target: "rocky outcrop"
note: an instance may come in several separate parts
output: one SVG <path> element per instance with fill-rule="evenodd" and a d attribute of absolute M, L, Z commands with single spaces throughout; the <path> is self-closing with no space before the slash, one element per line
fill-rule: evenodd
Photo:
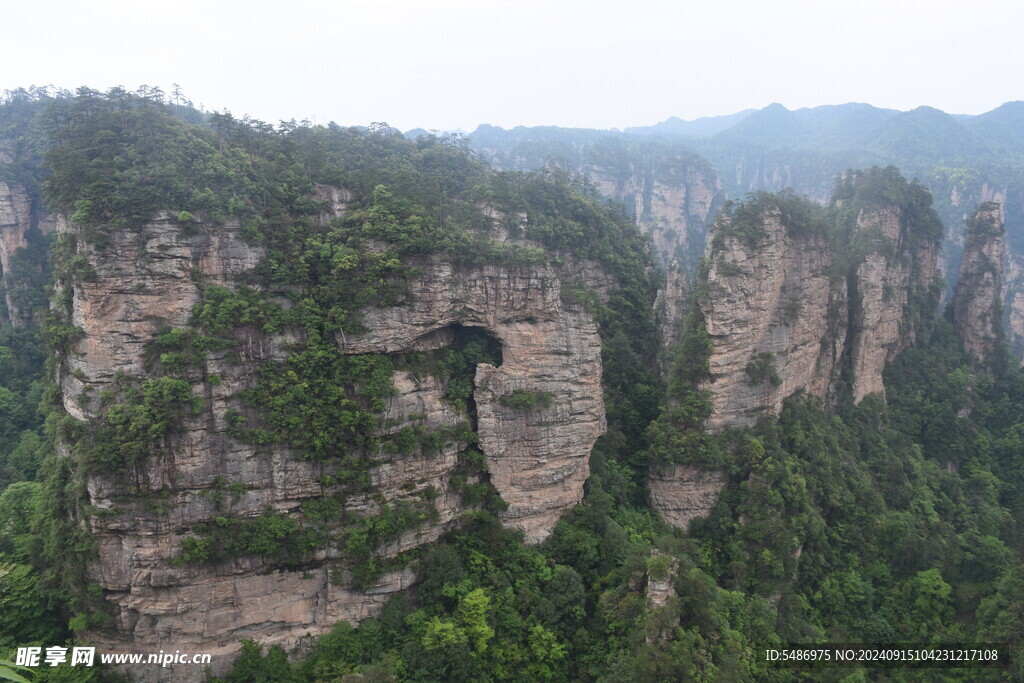
<path fill-rule="evenodd" d="M 685 314 L 687 298 L 686 284 L 687 276 L 692 277 L 698 256 L 704 248 L 708 226 L 720 200 L 721 184 L 713 172 L 688 155 L 653 155 L 632 159 L 630 174 L 623 174 L 622 169 L 591 161 L 582 165 L 578 171 L 592 181 L 600 193 L 626 206 L 642 232 L 650 236 L 653 253 L 668 272 L 666 287 L 659 292 L 659 320 L 665 351 L 670 350 L 678 338 Z"/>
<path fill-rule="evenodd" d="M 26 324 L 32 320 L 32 310 L 23 310 L 11 289 L 16 286 L 12 280 L 14 262 L 18 251 L 29 246 L 28 239 L 32 230 L 38 230 L 40 236 L 55 231 L 56 223 L 53 217 L 41 214 L 35 209 L 33 199 L 24 186 L 18 183 L 0 181 L 0 282 L 3 286 L 7 314 L 0 324 L 7 323 L 18 325 Z M 26 264 L 22 267 L 38 267 L 38 264 Z"/>
<path fill-rule="evenodd" d="M 854 220 L 839 244 L 827 238 L 824 218 L 803 217 L 803 224 L 787 224 L 782 211 L 768 200 L 754 224 L 735 231 L 727 215 L 713 228 L 708 254 L 707 294 L 698 301 L 713 348 L 709 361 L 710 377 L 705 386 L 710 393 L 713 412 L 708 424 L 711 429 L 752 424 L 759 416 L 777 414 L 786 398 L 800 390 L 829 402 L 841 384 L 848 385 L 855 403 L 872 393 L 884 394 L 883 368 L 913 341 L 922 319 L 931 315 L 937 303 L 937 255 L 940 235 L 928 233 L 927 219 L 911 218 L 901 205 L 864 202 L 848 208 Z"/>
<path fill-rule="evenodd" d="M 689 292 L 687 276 L 681 264 L 674 262 L 667 269 L 665 287 L 658 292 L 655 305 L 656 314 L 662 339 L 662 348 L 665 353 L 662 362 L 666 372 L 671 361 L 671 352 L 679 338 L 686 315 Z"/>
<path fill-rule="evenodd" d="M 377 308 L 366 312 L 362 320 L 367 332 L 338 339 L 346 353 L 395 353 L 414 347 L 418 341 L 451 325 L 483 328 L 502 344 L 502 366 L 481 365 L 477 368 L 475 397 L 480 445 L 487 459 L 491 480 L 509 507 L 502 515 L 509 525 L 524 531 L 529 541 L 540 541 L 550 533 L 560 513 L 579 502 L 588 472 L 587 458 L 594 442 L 605 429 L 601 386 L 600 342 L 593 319 L 579 305 L 563 303 L 561 296 L 562 281 L 558 273 L 549 267 L 484 266 L 472 269 L 456 269 L 446 259 L 434 258 L 413 264 L 423 274 L 410 283 L 412 306 Z M 551 395 L 550 407 L 522 409 L 503 406 L 499 399 L 517 390 Z"/>
<path fill-rule="evenodd" d="M 0 182 L 0 266 L 5 274 L 10 271 L 10 261 L 11 257 L 17 249 L 25 246 L 24 236 L 26 231 L 31 227 L 31 201 L 25 188 L 19 184 L 13 183 Z"/>
<path fill-rule="evenodd" d="M 567 144 L 558 129 L 517 129 L 510 131 L 483 125 L 473 136 L 474 148 L 495 167 L 507 170 L 530 171 L 548 167 L 557 167 L 588 180 L 601 195 L 623 205 L 642 232 L 650 237 L 653 254 L 668 272 L 667 286 L 658 293 L 659 322 L 666 351 L 671 349 L 679 334 L 686 308 L 687 280 L 691 280 L 705 245 L 708 227 L 722 199 L 721 182 L 711 165 L 686 147 L 673 143 L 619 139 L 601 134 Z"/>
<path fill-rule="evenodd" d="M 1011 347 L 1017 354 L 1020 359 L 1020 363 L 1024 366 L 1024 357 L 1020 352 L 1024 342 L 1024 258 L 1011 253 L 1007 260 L 1007 269 L 1004 275 L 1004 287 L 1002 298 L 1004 305 L 1004 320 L 1006 336 Z"/>
<path fill-rule="evenodd" d="M 959 279 L 952 304 L 953 322 L 964 343 L 965 349 L 976 359 L 982 361 L 988 359 L 1002 339 L 1002 313 L 1001 298 L 1003 286 L 1003 264 L 1006 257 L 1005 232 L 1000 204 L 992 202 L 980 205 L 968 223 Z"/>
<path fill-rule="evenodd" d="M 894 169 L 874 169 L 843 178 L 829 212 L 789 193 L 755 195 L 742 205 L 727 204 L 711 229 L 704 271 L 698 278 L 696 310 L 704 325 L 687 348 L 708 353 L 706 373 L 699 359 L 682 359 L 706 377 L 693 388 L 705 391 L 712 409 L 705 426 L 712 431 L 752 425 L 760 418 L 778 415 L 786 399 L 801 391 L 830 404 L 847 396 L 858 402 L 871 393 L 884 393 L 882 374 L 885 365 L 914 340 L 921 323 L 934 315 L 938 303 L 937 254 L 942 229 L 923 189 L 902 179 Z M 651 468 L 648 479 L 650 502 L 670 524 L 685 529 L 692 518 L 709 513 L 725 483 L 725 475 L 690 464 L 677 464 L 668 469 Z M 887 200 L 888 196 L 905 197 L 905 204 Z M 660 453 L 668 463 L 680 454 Z"/>
<path fill-rule="evenodd" d="M 634 217 L 641 230 L 650 236 L 655 254 L 663 264 L 691 261 L 689 252 L 699 252 L 703 247 L 706 231 L 721 187 L 718 179 L 708 170 L 686 158 L 668 156 L 631 159 L 628 174 L 621 169 L 594 161 L 585 162 L 578 171 L 590 180 L 601 194 L 623 204 Z"/>
<path fill-rule="evenodd" d="M 689 267 L 694 265 L 703 250 L 707 227 L 720 201 L 721 184 L 712 166 L 686 146 L 671 142 L 644 140 L 591 131 L 578 135 L 556 128 L 518 128 L 507 131 L 493 126 L 481 126 L 471 137 L 470 141 L 476 151 L 494 167 L 506 170 L 527 171 L 556 167 L 587 179 L 600 194 L 623 205 L 643 231 L 651 237 L 654 251 L 665 266 L 677 260 Z"/>
<path fill-rule="evenodd" d="M 855 403 L 872 393 L 885 394 L 882 374 L 886 363 L 913 342 L 924 307 L 934 308 L 938 300 L 928 304 L 929 292 L 935 292 L 940 235 L 929 238 L 918 233 L 915 226 L 910 223 L 904 210 L 895 204 L 861 209 L 858 213 L 852 242 L 868 245 L 866 254 L 857 266 L 852 281 L 855 294 L 851 291 L 850 326 L 851 330 L 850 367 L 850 382 Z"/>
<path fill-rule="evenodd" d="M 785 224 L 779 207 L 769 207 L 761 215 L 754 240 L 731 234 L 728 217 L 713 230 L 708 256 L 707 295 L 698 300 L 714 348 L 709 360 L 710 378 L 705 387 L 710 393 L 713 412 L 709 422 L 710 429 L 753 424 L 761 415 L 778 413 L 784 399 L 800 389 L 824 399 L 834 377 L 844 340 L 839 327 L 830 320 L 830 310 L 845 310 L 845 284 L 833 282 L 833 259 L 824 231 L 798 231 L 795 226 Z"/>
<path fill-rule="evenodd" d="M 703 470 L 699 467 L 688 465 L 674 465 L 667 469 L 652 468 L 648 477 L 649 498 L 652 505 L 670 525 L 686 530 L 692 519 L 707 516 L 716 505 L 719 495 L 729 481 L 725 472 Z"/>
<path fill-rule="evenodd" d="M 268 556 L 250 555 L 207 566 L 175 562 L 198 525 L 219 517 L 252 519 L 269 512 L 303 521 L 303 502 L 328 494 L 332 464 L 298 459 L 285 444 L 258 445 L 234 438 L 229 418 L 232 409 L 246 410 L 238 394 L 255 385 L 259 370 L 268 360 L 285 358 L 304 334 L 291 328 L 269 334 L 250 325 L 236 329 L 234 348 L 209 352 L 192 383 L 193 395 L 202 399 L 202 410 L 131 472 L 131 480 L 98 471 L 87 472 L 88 505 L 98 512 L 87 521 L 99 555 L 89 572 L 103 588 L 113 621 L 89 635 L 103 651 L 192 651 L 226 655 L 237 651 L 241 638 L 291 646 L 307 635 L 324 633 L 340 620 L 356 622 L 377 612 L 390 593 L 407 588 L 415 579 L 409 567 L 390 569 L 368 588 L 357 588 L 338 547 L 320 547 L 297 566 L 279 566 Z M 585 269 L 568 262 L 564 272 L 548 265 L 456 267 L 443 255 L 417 258 L 404 304 L 364 311 L 362 332 L 336 338 L 343 354 L 394 354 L 443 347 L 464 329 L 478 328 L 501 344 L 501 366 L 477 366 L 471 416 L 445 401 L 443 381 L 397 369 L 392 378 L 394 390 L 379 421 L 382 436 L 413 426 L 430 432 L 474 421 L 491 482 L 508 505 L 502 519 L 535 542 L 549 535 L 561 513 L 581 501 L 591 447 L 605 427 L 601 382 L 601 345 L 593 318 L 578 301 L 562 301 L 563 278 L 576 279 Z M 234 286 L 249 277 L 264 255 L 262 249 L 242 241 L 237 221 L 220 226 L 180 222 L 169 212 L 137 229 L 111 231 L 101 251 L 77 239 L 77 228 L 64 222 L 62 229 L 90 269 L 71 286 L 70 321 L 80 332 L 58 372 L 65 410 L 78 420 L 94 420 L 119 381 L 144 380 L 153 374 L 146 347 L 162 329 L 187 326 L 204 285 Z M 386 451 L 369 453 L 368 487 L 344 495 L 344 511 L 356 516 L 376 515 L 386 503 L 431 504 L 432 516 L 373 551 L 381 559 L 393 558 L 436 539 L 456 526 L 467 508 L 452 480 L 467 442 L 453 439 L 433 453 L 421 447 L 406 455 Z M 536 406 L 507 405 L 501 398 L 517 390 L 547 397 Z M 169 675 L 149 667 L 132 673 L 140 678 Z M 179 667 L 169 676 L 186 681 L 196 673 Z M 215 656 L 214 671 L 222 671 L 231 658 Z M 609 284 L 602 275 L 591 283 L 599 292 Z"/>

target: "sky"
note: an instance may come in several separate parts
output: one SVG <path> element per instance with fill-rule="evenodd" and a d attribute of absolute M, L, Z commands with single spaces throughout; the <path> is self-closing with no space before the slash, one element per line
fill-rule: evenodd
<path fill-rule="evenodd" d="M 1016 1 L 876 0 L 842 3 L 825 0 L 591 0 L 337 0 L 328 3 L 305 0 L 163 0 L 25 0 L 3 6 L 4 35 L 0 43 L 0 89 L 49 84 L 64 88 L 158 85 L 169 91 L 176 82 L 196 105 L 273 122 L 295 118 L 353 126 L 383 121 L 401 129 L 472 130 L 478 125 L 556 125 L 607 129 L 652 124 L 674 116 L 689 120 L 781 103 L 790 109 L 856 101 L 904 111 L 925 104 L 951 113 L 978 114 L 1024 96 L 1023 4 Z"/>

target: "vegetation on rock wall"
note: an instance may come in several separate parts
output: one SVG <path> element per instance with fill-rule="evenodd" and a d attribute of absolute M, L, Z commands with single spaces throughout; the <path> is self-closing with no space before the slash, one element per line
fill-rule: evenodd
<path fill-rule="evenodd" d="M 220 480 L 207 493 L 216 515 L 193 531 L 177 561 L 186 566 L 260 554 L 270 567 L 303 567 L 314 552 L 332 546 L 344 557 L 332 580 L 364 587 L 398 564 L 414 563 L 420 584 L 356 628 L 340 623 L 302 661 L 246 641 L 231 681 L 333 680 L 354 673 L 376 680 L 794 680 L 794 673 L 765 663 L 762 648 L 793 642 L 1007 642 L 1022 655 L 1024 519 L 1024 374 L 1005 363 L 979 374 L 948 324 L 920 299 L 917 342 L 886 369 L 887 403 L 871 396 L 857 405 L 845 399 L 831 410 L 797 394 L 778 417 L 711 436 L 701 429 L 711 409 L 699 386 L 707 376 L 710 341 L 698 306 L 688 316 L 666 388 L 654 369 L 659 336 L 651 312 L 658 277 L 631 221 L 564 174 L 494 173 L 454 139 L 407 140 L 387 127 L 364 130 L 286 124 L 278 128 L 217 113 L 203 126 L 179 107 L 116 90 L 106 94 L 84 91 L 26 116 L 23 101 L 1 112 L 24 130 L 48 131 L 51 200 L 83 226 L 82 238 L 101 250 L 113 230 L 130 229 L 161 211 L 206 225 L 237 220 L 247 239 L 268 249 L 255 279 L 235 288 L 205 284 L 188 327 L 164 330 L 146 349 L 147 377 L 122 377 L 95 420 L 83 424 L 62 413 L 52 384 L 41 415 L 44 355 L 36 329 L 0 328 L 0 608 L 0 646 L 61 643 L 69 632 L 104 623 L 102 590 L 88 580 L 89 516 L 83 476 L 88 467 L 130 481 L 132 469 L 187 427 L 203 386 L 219 381 L 204 370 L 211 355 L 235 351 L 240 333 L 293 335 L 292 355 L 266 363 L 227 419 L 237 439 L 287 445 L 294 457 L 325 463 L 324 496 L 305 501 L 300 511 L 243 517 L 233 507 L 245 484 Z M 436 256 L 460 264 L 597 264 L 618 281 L 607 300 L 572 285 L 562 294 L 589 305 L 601 330 L 608 431 L 594 449 L 586 496 L 544 543 L 531 548 L 499 523 L 473 433 L 472 374 L 477 364 L 501 362 L 494 341 L 464 332 L 450 348 L 397 355 L 342 355 L 334 336 L 359 327 L 359 309 L 400 303 L 419 259 Z M 439 542 L 390 559 L 377 550 L 434 519 L 436 492 L 428 488 L 359 516 L 345 510 L 347 496 L 367 488 L 366 456 L 454 445 L 462 463 L 451 483 L 469 507 L 461 526 Z M 830 239 L 842 239 L 851 206 L 878 196 L 926 212 L 924 191 L 885 169 L 841 179 L 837 204 L 826 214 L 789 195 L 757 197 L 726 209 L 739 238 L 754 237 L 748 215 L 771 204 L 796 229 L 836 226 Z M 645 503 L 646 468 L 680 461 L 725 470 L 730 480 L 712 513 L 685 532 L 667 528 Z M 448 430 L 380 431 L 379 417 L 395 370 L 440 379 L 447 403 L 466 419 Z M 47 325 L 54 363 L 67 354 L 77 332 L 67 317 L 67 284 L 90 275 L 68 244 L 58 244 L 56 306 Z M 343 187 L 353 193 L 346 214 L 335 217 L 316 185 Z M 894 680 L 956 679 L 954 670 L 887 670 Z M 528 388 L 507 395 L 508 410 L 528 410 L 546 399 Z M 750 382 L 773 382 L 772 358 L 751 358 Z M 656 602 L 648 585 L 666 579 L 672 590 Z M 499 229 L 534 244 L 504 243 L 492 238 Z M 867 680 L 873 673 L 854 669 L 839 671 L 848 680 Z M 923 214 L 922 240 L 934 240 L 934 224 Z M 706 268 L 693 297 L 708 296 Z M 160 507 L 160 492 L 136 492 Z M 77 445 L 57 456 L 56 443 Z"/>

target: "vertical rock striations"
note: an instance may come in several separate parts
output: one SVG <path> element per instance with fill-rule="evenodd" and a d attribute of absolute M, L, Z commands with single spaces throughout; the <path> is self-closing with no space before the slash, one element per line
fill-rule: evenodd
<path fill-rule="evenodd" d="M 713 228 L 708 254 L 707 294 L 697 300 L 713 345 L 707 384 L 713 411 L 708 425 L 713 429 L 753 424 L 759 416 L 778 413 L 785 398 L 801 389 L 824 399 L 834 376 L 842 346 L 842 336 L 830 322 L 830 312 L 845 307 L 845 284 L 833 278 L 833 261 L 821 216 L 816 216 L 812 206 L 794 198 L 760 195 L 739 211 L 725 211 Z"/>
<path fill-rule="evenodd" d="M 925 232 L 919 218 L 909 215 L 907 205 L 868 203 L 857 210 L 855 225 L 848 248 L 859 260 L 851 279 L 850 336 L 851 341 L 849 378 L 854 401 L 858 402 L 871 393 L 884 394 L 883 371 L 886 364 L 913 342 L 922 317 L 933 313 L 938 300 L 936 284 L 939 234 Z"/>
<path fill-rule="evenodd" d="M 1005 231 L 1002 219 L 1001 205 L 994 202 L 986 202 L 978 207 L 968 223 L 959 279 L 952 303 L 952 315 L 954 324 L 964 343 L 965 349 L 979 361 L 986 361 L 1003 339 L 1001 297 L 1003 286 L 1003 265 L 1006 258 Z"/>
<path fill-rule="evenodd" d="M 396 444 L 410 435 L 437 435 L 433 446 L 409 443 L 358 455 L 369 460 L 361 485 L 354 485 L 344 463 L 299 458 L 288 444 L 242 437 L 235 421 L 258 418 L 240 397 L 256 386 L 268 362 L 286 360 L 307 333 L 292 326 L 270 331 L 256 323 L 234 320 L 229 344 L 216 346 L 187 369 L 189 410 L 180 415 L 180 429 L 167 431 L 153 450 L 118 472 L 84 465 L 89 531 L 99 553 L 90 575 L 102 588 L 112 619 L 89 635 L 107 651 L 177 649 L 230 655 L 246 637 L 290 646 L 306 635 L 326 632 L 339 620 L 358 621 L 377 612 L 391 593 L 409 587 L 415 578 L 407 563 L 414 550 L 454 528 L 468 508 L 462 486 L 465 453 L 475 440 L 486 461 L 485 473 L 468 479 L 493 486 L 507 504 L 501 518 L 535 542 L 549 535 L 561 513 L 581 501 L 591 447 L 605 427 L 601 382 L 601 344 L 593 318 L 580 301 L 562 299 L 563 287 L 578 286 L 578 276 L 546 264 L 454 266 L 450 257 L 435 254 L 410 260 L 408 289 L 400 304 L 365 309 L 360 333 L 337 334 L 337 348 L 343 355 L 382 354 L 395 358 L 446 347 L 473 330 L 501 344 L 500 361 L 476 365 L 469 404 L 458 408 L 448 399 L 444 380 L 397 361 L 376 429 L 382 443 Z M 126 385 L 160 381 L 154 366 L 154 342 L 169 329 L 188 329 L 207 288 L 240 289 L 264 259 L 264 248 L 245 243 L 237 220 L 216 227 L 163 212 L 139 228 L 107 230 L 102 249 L 89 245 L 73 224 L 62 223 L 62 244 L 78 265 L 57 296 L 67 306 L 74 339 L 57 372 L 65 410 L 95 433 L 112 416 L 110 402 Z M 275 541 L 265 549 L 204 562 L 183 561 L 205 531 L 233 524 L 236 536 L 277 523 L 297 536 L 325 501 L 340 505 L 336 532 L 399 509 L 411 513 L 413 523 L 382 538 L 367 559 L 385 568 L 360 581 L 351 563 L 349 544 L 322 544 L 282 562 L 274 556 Z M 609 282 L 597 271 L 591 284 L 598 291 Z M 77 446 L 70 438 L 58 445 L 66 456 Z M 508 400 L 513 395 L 537 398 L 536 402 Z"/>
<path fill-rule="evenodd" d="M 875 169 L 843 179 L 828 215 L 809 202 L 786 195 L 759 194 L 740 207 L 723 212 L 713 228 L 707 256 L 706 294 L 698 301 L 713 348 L 709 361 L 710 376 L 705 387 L 710 392 L 713 411 L 709 424 L 712 429 L 751 424 L 760 416 L 779 413 L 783 400 L 800 389 L 829 402 L 847 385 L 855 403 L 872 393 L 884 393 L 883 366 L 912 342 L 922 321 L 932 315 L 937 305 L 937 262 L 941 225 L 930 207 L 926 190 L 914 183 L 908 183 L 892 169 Z"/>
<path fill-rule="evenodd" d="M 602 132 L 575 137 L 565 130 L 544 128 L 506 130 L 482 125 L 470 138 L 474 148 L 495 167 L 510 170 L 532 170 L 555 167 L 585 178 L 603 196 L 623 205 L 642 232 L 650 237 L 653 254 L 668 272 L 667 286 L 659 293 L 658 314 L 665 350 L 670 349 L 677 340 L 685 312 L 687 280 L 691 281 L 706 241 L 708 226 L 722 199 L 720 179 L 711 165 L 686 146 L 672 142 L 620 138 Z"/>
<path fill-rule="evenodd" d="M 681 347 L 703 357 L 682 359 L 690 385 L 684 398 L 685 410 L 669 410 L 653 432 L 660 466 L 652 466 L 649 481 L 651 504 L 671 523 L 684 528 L 692 518 L 709 513 L 726 481 L 723 473 L 705 470 L 704 453 L 693 423 L 705 395 L 709 415 L 704 426 L 712 431 L 753 425 L 759 418 L 777 415 L 788 397 L 803 391 L 829 404 L 848 399 L 858 402 L 871 393 L 884 394 L 883 373 L 885 365 L 914 340 L 922 323 L 933 317 L 938 304 L 937 259 L 942 230 L 925 189 L 902 178 L 894 169 L 874 169 L 841 177 L 828 210 L 788 193 L 752 195 L 745 203 L 726 205 L 711 229 L 705 264 L 697 283 L 695 319 L 701 321 Z M 677 440 L 666 436 L 674 428 L 684 433 Z"/>
<path fill-rule="evenodd" d="M 0 324 L 24 325 L 32 321 L 34 307 L 45 305 L 45 298 L 40 299 L 45 283 L 46 254 L 44 248 L 37 249 L 38 253 L 29 254 L 32 243 L 39 240 L 56 229 L 56 222 L 51 216 L 43 215 L 27 189 L 21 183 L 0 181 L 0 282 L 2 286 L 6 315 L 0 317 Z"/>

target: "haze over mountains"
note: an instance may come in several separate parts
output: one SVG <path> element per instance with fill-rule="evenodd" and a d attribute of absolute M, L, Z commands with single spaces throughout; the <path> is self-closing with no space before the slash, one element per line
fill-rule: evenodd
<path fill-rule="evenodd" d="M 508 130 L 483 124 L 469 136 L 470 145 L 490 163 L 506 170 L 528 170 L 556 166 L 589 177 L 602 193 L 625 204 L 658 244 L 670 230 L 685 232 L 684 246 L 660 249 L 691 268 L 701 256 L 707 222 L 723 201 L 753 192 L 791 189 L 820 203 L 826 202 L 838 176 L 851 169 L 893 165 L 930 189 L 946 231 L 940 261 L 949 294 L 959 271 L 964 222 L 977 205 L 991 200 L 1003 204 L 1010 258 L 1004 290 L 1006 320 L 1015 349 L 1024 352 L 1024 101 L 1011 101 L 980 115 L 953 115 L 925 105 L 905 112 L 856 103 L 789 110 L 780 104 L 687 122 L 674 117 L 653 125 L 610 131 L 578 128 L 518 127 Z M 670 195 L 689 173 L 708 181 L 697 193 L 714 197 L 698 210 Z"/>
<path fill-rule="evenodd" d="M 726 122 L 702 121 L 703 138 L 572 129 L 482 127 L 470 139 L 288 122 L 279 127 L 218 112 L 207 117 L 148 86 L 138 90 L 11 91 L 0 105 L 0 619 L 0 649 L 77 639 L 105 652 L 208 652 L 213 661 L 124 669 L 135 681 L 198 681 L 197 664 L 234 681 L 329 681 L 354 674 L 370 680 L 774 680 L 778 672 L 763 648 L 786 643 L 1006 643 L 1023 663 L 1024 371 L 1005 349 L 1003 311 L 1019 344 L 1024 337 L 1021 165 L 1001 140 L 1020 138 L 1012 106 L 984 124 L 924 108 L 903 114 L 858 105 L 791 112 L 776 106 Z M 1019 246 L 1006 258 L 1004 208 Z M 944 306 L 939 268 L 958 283 Z"/>

